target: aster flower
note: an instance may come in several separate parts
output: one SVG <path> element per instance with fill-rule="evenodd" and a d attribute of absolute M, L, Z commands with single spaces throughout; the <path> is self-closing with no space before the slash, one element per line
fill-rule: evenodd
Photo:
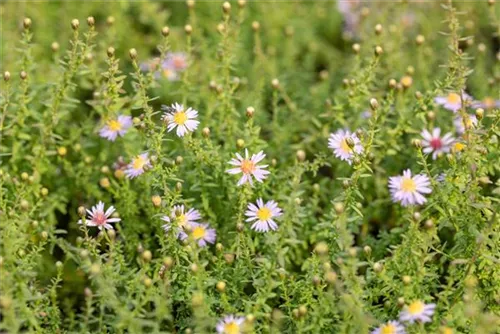
<path fill-rule="evenodd" d="M 420 205 L 426 202 L 426 198 L 421 194 L 428 194 L 432 192 L 430 185 L 430 181 L 427 176 L 420 174 L 412 177 L 411 171 L 408 169 L 404 171 L 402 176 L 389 177 L 389 187 L 393 201 L 396 202 L 400 202 L 404 206 L 412 205 L 416 204 Z"/>
<path fill-rule="evenodd" d="M 363 152 L 363 147 L 359 139 L 355 133 L 352 133 L 348 130 L 341 129 L 336 132 L 331 134 L 328 141 L 328 147 L 332 149 L 336 157 L 351 164 L 355 153 L 359 154 Z"/>
<path fill-rule="evenodd" d="M 473 108 L 482 108 L 488 110 L 495 108 L 500 108 L 500 100 L 496 100 L 493 98 L 488 96 L 488 97 L 483 98 L 481 101 L 474 101 L 474 103 L 472 105 Z"/>
<path fill-rule="evenodd" d="M 360 16 L 361 0 L 341 0 L 337 2 L 337 6 L 338 10 L 342 15 L 344 19 L 344 29 L 347 34 L 352 37 L 354 35 L 355 35 L 359 25 L 360 20 Z"/>
<path fill-rule="evenodd" d="M 131 116 L 120 115 L 115 119 L 111 119 L 107 120 L 105 124 L 101 129 L 99 133 L 100 136 L 109 140 L 113 141 L 119 136 L 123 137 L 127 131 L 133 124 Z"/>
<path fill-rule="evenodd" d="M 99 230 L 106 229 L 113 229 L 113 227 L 110 223 L 120 222 L 122 220 L 119 218 L 108 218 L 115 212 L 115 208 L 111 205 L 105 212 L 104 210 L 105 204 L 101 201 L 99 201 L 98 204 L 92 207 L 92 211 L 87 209 L 88 217 L 85 221 L 79 220 L 77 224 L 83 224 L 83 223 L 87 226 L 97 226 Z"/>
<path fill-rule="evenodd" d="M 198 116 L 198 112 L 190 107 L 186 111 L 182 104 L 175 103 L 170 106 L 162 106 L 162 109 L 166 111 L 163 115 L 162 119 L 168 124 L 167 126 L 168 132 L 170 132 L 177 127 L 176 134 L 180 137 L 184 136 L 188 132 L 192 132 L 198 127 L 199 123 L 196 119 Z"/>
<path fill-rule="evenodd" d="M 196 221 L 200 220 L 201 218 L 200 212 L 192 208 L 186 211 L 185 205 L 176 205 L 172 208 L 170 216 L 165 216 L 161 217 L 162 221 L 168 222 L 161 227 L 167 232 L 173 226 L 177 227 L 177 236 L 180 240 L 184 240 L 188 236 L 184 231 L 184 226 L 196 224 Z"/>
<path fill-rule="evenodd" d="M 370 333 L 372 334 L 404 334 L 406 333 L 404 327 L 397 321 L 390 321 L 386 323 L 381 325 L 377 328 Z"/>
<path fill-rule="evenodd" d="M 182 52 L 171 52 L 167 54 L 165 61 L 161 65 L 164 77 L 171 81 L 175 81 L 179 79 L 179 73 L 183 72 L 188 66 L 187 59 L 187 55 Z"/>
<path fill-rule="evenodd" d="M 468 129 L 477 125 L 478 121 L 475 115 L 466 115 L 465 123 L 463 117 L 459 115 L 459 116 L 455 117 L 453 122 L 455 127 L 458 134 L 463 134 L 466 129 L 466 125 Z"/>
<path fill-rule="evenodd" d="M 242 329 L 245 318 L 243 317 L 239 317 L 232 315 L 228 315 L 219 321 L 216 327 L 217 333 L 226 334 L 238 334 L 242 333 Z"/>
<path fill-rule="evenodd" d="M 129 178 L 131 179 L 136 177 L 144 173 L 147 169 L 152 167 L 149 157 L 148 153 L 147 152 L 139 155 L 135 157 L 125 170 L 125 175 Z"/>
<path fill-rule="evenodd" d="M 417 300 L 408 305 L 404 309 L 400 314 L 400 320 L 405 321 L 410 323 L 414 323 L 415 321 L 419 321 L 423 323 L 430 322 L 436 306 L 435 304 L 426 304 L 421 301 Z"/>
<path fill-rule="evenodd" d="M 442 105 L 445 109 L 447 109 L 456 113 L 456 112 L 462 108 L 462 100 L 463 98 L 463 103 L 469 102 L 472 100 L 470 96 L 464 92 L 462 95 L 452 92 L 450 92 L 447 96 L 443 96 L 437 97 L 434 100 L 438 105 Z"/>
<path fill-rule="evenodd" d="M 247 217 L 246 222 L 253 222 L 251 228 L 258 232 L 267 232 L 270 230 L 275 230 L 279 227 L 273 219 L 282 215 L 282 210 L 278 206 L 276 202 L 272 200 L 269 201 L 264 204 L 263 200 L 260 198 L 256 201 L 256 205 L 252 203 L 249 204 L 245 213 Z"/>
<path fill-rule="evenodd" d="M 197 223 L 193 222 L 189 224 L 192 230 L 191 234 L 200 247 L 205 247 L 208 243 L 213 244 L 216 239 L 216 229 L 209 228 L 209 224 Z M 179 237 L 182 241 L 188 237 L 186 233 L 181 233 Z"/>
<path fill-rule="evenodd" d="M 226 170 L 227 173 L 232 174 L 237 174 L 242 173 L 242 176 L 238 182 L 238 186 L 239 186 L 248 182 L 253 186 L 252 175 L 258 182 L 262 182 L 267 176 L 270 172 L 264 169 L 269 165 L 256 165 L 265 158 L 266 155 L 261 150 L 258 154 L 254 154 L 249 158 L 248 150 L 245 149 L 245 159 L 238 153 L 236 153 L 236 158 L 231 159 L 230 164 L 238 167 Z"/>
<path fill-rule="evenodd" d="M 432 157 L 435 161 L 439 154 L 443 153 L 447 153 L 451 151 L 451 146 L 455 139 L 453 138 L 451 133 L 445 134 L 442 138 L 440 137 L 441 129 L 439 128 L 434 128 L 431 134 L 426 128 L 422 131 L 421 135 L 423 138 L 422 144 L 423 148 L 423 152 L 427 154 L 432 153 Z"/>

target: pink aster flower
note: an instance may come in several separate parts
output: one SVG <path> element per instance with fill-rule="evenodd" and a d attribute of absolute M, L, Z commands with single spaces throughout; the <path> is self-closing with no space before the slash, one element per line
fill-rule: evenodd
<path fill-rule="evenodd" d="M 458 116 L 454 118 L 453 122 L 456 130 L 458 134 L 462 134 L 465 132 L 466 128 L 471 128 L 476 126 L 478 122 L 478 121 L 475 115 L 471 115 L 467 114 L 464 123 L 464 119 L 462 116 L 458 115 Z"/>
<path fill-rule="evenodd" d="M 272 200 L 269 201 L 264 204 L 263 200 L 260 198 L 256 201 L 256 205 L 252 203 L 248 204 L 247 210 L 245 214 L 248 218 L 245 220 L 248 222 L 253 222 L 251 228 L 258 232 L 267 232 L 270 230 L 276 230 L 278 227 L 277 223 L 275 222 L 273 218 L 278 217 L 282 215 L 282 210 L 278 206 L 276 202 Z"/>
<path fill-rule="evenodd" d="M 432 153 L 432 157 L 435 161 L 439 154 L 443 153 L 447 153 L 451 151 L 451 146 L 455 140 L 450 133 L 445 134 L 441 139 L 440 135 L 441 131 L 440 128 L 434 128 L 431 134 L 426 128 L 422 131 L 421 135 L 423 138 L 422 144 L 423 148 L 423 152 L 427 154 Z"/>
<path fill-rule="evenodd" d="M 239 334 L 243 332 L 242 328 L 244 323 L 245 319 L 244 317 L 239 317 L 232 315 L 228 315 L 219 321 L 216 327 L 217 333 L 224 334 Z"/>
<path fill-rule="evenodd" d="M 473 108 L 482 108 L 488 110 L 496 108 L 500 108 L 500 100 L 496 100 L 493 98 L 488 96 L 488 97 L 483 98 L 481 101 L 474 101 L 472 105 Z"/>
<path fill-rule="evenodd" d="M 187 55 L 182 52 L 169 52 L 166 58 L 162 65 L 163 74 L 167 79 L 171 81 L 175 81 L 179 79 L 179 73 L 183 72 L 187 68 L 188 64 L 187 59 Z"/>
<path fill-rule="evenodd" d="M 176 132 L 177 136 L 182 137 L 188 132 L 192 132 L 198 127 L 199 123 L 196 119 L 198 116 L 198 112 L 191 108 L 185 109 L 183 105 L 175 103 L 170 106 L 162 106 L 162 109 L 167 111 L 163 115 L 162 119 L 167 123 L 168 132 L 170 132 L 176 128 L 177 128 Z"/>
<path fill-rule="evenodd" d="M 371 334 L 406 334 L 405 329 L 403 325 L 402 325 L 397 321 L 390 321 L 386 323 L 381 325 L 371 332 Z"/>
<path fill-rule="evenodd" d="M 148 153 L 147 152 L 139 155 L 135 157 L 125 170 L 125 175 L 129 178 L 131 179 L 136 177 L 144 173 L 147 169 L 152 167 L 149 157 Z"/>
<path fill-rule="evenodd" d="M 416 204 L 421 205 L 426 202 L 426 198 L 421 194 L 428 194 L 432 192 L 430 181 L 427 176 L 420 174 L 412 177 L 411 171 L 408 169 L 404 171 L 402 176 L 389 177 L 389 187 L 393 201 L 396 202 L 400 202 L 402 206 L 414 205 Z"/>
<path fill-rule="evenodd" d="M 209 224 L 199 223 L 191 222 L 193 223 L 189 223 L 192 233 L 191 231 L 193 237 L 200 247 L 204 247 L 207 246 L 207 243 L 213 244 L 216 239 L 216 229 L 209 228 Z M 185 233 L 180 234 L 180 239 L 183 240 L 189 236 Z"/>
<path fill-rule="evenodd" d="M 456 112 L 462 108 L 462 104 L 466 105 L 465 104 L 472 101 L 472 99 L 469 95 L 464 92 L 463 91 L 462 96 L 459 94 L 452 92 L 450 92 L 447 96 L 443 96 L 437 97 L 433 100 L 439 105 L 441 105 L 446 109 L 447 109 L 456 113 Z"/>
<path fill-rule="evenodd" d="M 331 134 L 328 141 L 328 147 L 332 149 L 336 157 L 351 164 L 355 153 L 359 154 L 363 152 L 363 147 L 359 139 L 355 133 L 352 133 L 348 130 L 341 129 L 336 132 Z"/>
<path fill-rule="evenodd" d="M 170 216 L 165 216 L 161 217 L 162 221 L 168 222 L 161 227 L 167 232 L 173 226 L 177 228 L 177 237 L 181 240 L 186 239 L 187 235 L 184 231 L 184 227 L 195 224 L 201 217 L 199 211 L 192 208 L 186 211 L 185 205 L 176 205 L 172 208 Z"/>
<path fill-rule="evenodd" d="M 261 150 L 258 154 L 253 154 L 249 159 L 248 149 L 245 149 L 245 159 L 238 153 L 236 153 L 236 158 L 231 159 L 230 164 L 237 167 L 225 171 L 230 174 L 237 174 L 241 173 L 243 174 L 238 183 L 238 186 L 242 185 L 248 182 L 253 186 L 252 175 L 258 182 L 262 182 L 267 176 L 270 172 L 264 169 L 269 165 L 256 165 L 265 158 L 266 155 Z"/>
<path fill-rule="evenodd" d="M 109 119 L 101 129 L 99 133 L 100 136 L 107 139 L 114 142 L 118 135 L 119 136 L 123 137 L 127 131 L 133 124 L 131 116 L 120 115 L 115 119 Z"/>
<path fill-rule="evenodd" d="M 419 321 L 423 323 L 430 322 L 436 306 L 436 304 L 426 304 L 421 301 L 417 300 L 408 305 L 404 309 L 400 314 L 400 320 L 405 322 L 414 323 L 415 321 Z"/>
<path fill-rule="evenodd" d="M 99 230 L 106 229 L 113 229 L 113 227 L 110 223 L 120 222 L 122 220 L 119 218 L 108 218 L 115 212 L 115 208 L 111 205 L 105 212 L 104 210 L 105 204 L 101 201 L 99 201 L 98 204 L 92 207 L 92 211 L 87 209 L 88 217 L 83 221 L 79 219 L 78 224 L 83 224 L 83 223 L 87 226 L 97 226 Z"/>

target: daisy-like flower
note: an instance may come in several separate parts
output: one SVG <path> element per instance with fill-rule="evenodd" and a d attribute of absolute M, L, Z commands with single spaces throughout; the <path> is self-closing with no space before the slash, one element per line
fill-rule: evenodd
<path fill-rule="evenodd" d="M 488 97 L 483 98 L 481 101 L 475 101 L 472 105 L 473 108 L 482 108 L 488 110 L 495 108 L 500 108 L 500 100 L 496 100 L 493 98 L 488 96 Z"/>
<path fill-rule="evenodd" d="M 92 211 L 87 209 L 88 217 L 85 221 L 79 220 L 77 224 L 83 224 L 83 223 L 87 226 L 97 226 L 99 230 L 106 229 L 113 229 L 113 227 L 110 223 L 120 222 L 122 220 L 119 218 L 108 218 L 115 212 L 115 208 L 111 205 L 106 211 L 104 210 L 105 204 L 101 201 L 99 201 L 98 204 L 92 207 Z"/>
<path fill-rule="evenodd" d="M 247 217 L 246 222 L 253 222 L 251 228 L 258 232 L 267 232 L 270 230 L 276 230 L 278 227 L 277 223 L 275 222 L 273 218 L 278 217 L 282 215 L 282 210 L 278 206 L 276 202 L 272 200 L 269 201 L 264 204 L 263 200 L 260 198 L 256 201 L 256 205 L 252 203 L 248 204 L 247 210 L 245 214 Z"/>
<path fill-rule="evenodd" d="M 403 325 L 401 324 L 397 321 L 390 321 L 386 323 L 381 325 L 377 328 L 370 333 L 372 334 L 404 334 L 406 333 Z"/>
<path fill-rule="evenodd" d="M 342 15 L 344 19 L 344 29 L 345 33 L 351 36 L 355 35 L 358 29 L 360 18 L 360 12 L 362 1 L 358 0 L 341 0 L 337 2 L 338 10 Z"/>
<path fill-rule="evenodd" d="M 183 72 L 188 66 L 186 53 L 181 52 L 172 52 L 168 53 L 166 58 L 162 65 L 162 69 L 164 77 L 171 81 L 175 81 L 179 79 L 179 73 Z"/>
<path fill-rule="evenodd" d="M 419 321 L 423 323 L 430 322 L 436 306 L 435 304 L 426 304 L 421 301 L 417 300 L 408 305 L 404 309 L 400 314 L 400 320 L 405 322 L 414 323 L 415 321 Z"/>
<path fill-rule="evenodd" d="M 168 222 L 161 227 L 167 232 L 172 226 L 177 227 L 177 236 L 180 240 L 184 240 L 188 235 L 184 232 L 184 228 L 188 225 L 193 226 L 197 221 L 201 219 L 200 213 L 196 210 L 192 208 L 186 211 L 185 205 L 176 205 L 172 208 L 170 216 L 165 216 L 161 217 L 162 221 Z"/>
<path fill-rule="evenodd" d="M 129 163 L 125 170 L 125 175 L 129 178 L 131 179 L 136 177 L 144 173 L 147 169 L 152 167 L 149 157 L 148 153 L 142 153 L 134 158 L 130 164 Z"/>
<path fill-rule="evenodd" d="M 447 153 L 451 151 L 451 146 L 455 140 L 450 132 L 446 134 L 441 138 L 440 136 L 441 132 L 441 128 L 434 128 L 431 134 L 427 129 L 422 130 L 421 136 L 423 137 L 422 144 L 423 148 L 423 152 L 427 154 L 432 153 L 432 157 L 435 161 L 439 154 L 443 153 Z"/>
<path fill-rule="evenodd" d="M 464 123 L 464 117 L 460 116 L 455 117 L 453 122 L 456 130 L 458 134 L 463 134 L 465 131 L 467 125 L 467 128 L 475 127 L 477 125 L 478 121 L 475 115 L 467 115 Z"/>
<path fill-rule="evenodd" d="M 472 101 L 470 100 L 472 100 L 470 96 L 464 92 L 462 95 L 452 92 L 450 92 L 447 96 L 443 96 L 437 97 L 433 100 L 439 105 L 442 105 L 444 108 L 454 112 L 456 112 L 462 108 L 462 98 L 464 103 Z"/>
<path fill-rule="evenodd" d="M 208 243 L 213 244 L 216 239 L 216 229 L 209 228 L 209 224 L 197 223 L 194 222 L 189 224 L 192 230 L 191 234 L 200 247 L 205 247 Z M 183 240 L 188 237 L 186 233 L 180 233 L 180 239 Z"/>
<path fill-rule="evenodd" d="M 412 172 L 408 169 L 404 171 L 402 176 L 389 177 L 389 187 L 393 201 L 396 202 L 400 202 L 404 206 L 412 205 L 416 204 L 421 205 L 426 202 L 426 198 L 421 194 L 428 194 L 432 192 L 430 181 L 428 177 L 424 175 L 416 175 L 412 177 Z"/>
<path fill-rule="evenodd" d="M 348 130 L 341 129 L 336 132 L 331 134 L 328 141 L 328 147 L 332 149 L 336 157 L 351 164 L 354 153 L 358 154 L 363 152 L 363 147 L 359 139 L 355 133 L 352 133 Z"/>
<path fill-rule="evenodd" d="M 119 136 L 123 137 L 127 131 L 133 124 L 131 116 L 120 115 L 115 119 L 111 119 L 107 120 L 104 126 L 100 130 L 99 135 L 104 138 L 109 140 L 114 142 L 118 135 Z"/>
<path fill-rule="evenodd" d="M 242 329 L 245 318 L 243 317 L 239 317 L 232 315 L 228 315 L 219 321 L 216 327 L 217 333 L 226 334 L 238 334 L 242 333 Z"/>
<path fill-rule="evenodd" d="M 162 109 L 166 111 L 162 118 L 167 124 L 168 133 L 177 127 L 176 134 L 180 137 L 184 136 L 188 132 L 192 132 L 198 127 L 199 123 L 196 119 L 198 116 L 198 112 L 191 108 L 185 109 L 183 105 L 175 103 L 170 106 L 162 106 Z"/>
<path fill-rule="evenodd" d="M 238 153 L 236 153 L 236 159 L 234 158 L 228 163 L 237 167 L 230 169 L 226 170 L 227 173 L 232 174 L 237 174 L 242 173 L 242 176 L 238 182 L 238 186 L 242 185 L 248 182 L 253 186 L 252 175 L 258 182 L 262 182 L 267 176 L 271 172 L 265 170 L 269 165 L 256 165 L 265 158 L 266 155 L 261 150 L 258 154 L 254 154 L 249 158 L 248 150 L 245 148 L 245 159 Z"/>

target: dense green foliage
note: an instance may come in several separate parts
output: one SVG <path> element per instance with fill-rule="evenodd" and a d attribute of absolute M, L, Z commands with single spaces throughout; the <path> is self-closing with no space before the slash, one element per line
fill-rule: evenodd
<path fill-rule="evenodd" d="M 500 5 L 488 0 L 462 3 L 413 2 L 256 2 L 223 4 L 212 2 L 6 2 L 0 4 L 1 37 L 0 158 L 0 333 L 213 333 L 221 328 L 228 333 L 367 333 L 424 303 L 436 305 L 430 321 L 402 322 L 408 333 L 496 333 L 500 323 L 500 127 Z M 388 182 L 408 169 L 429 181 L 425 204 L 404 206 L 391 195 Z M 241 175 L 226 173 L 237 153 L 244 155 L 246 148 L 251 155 L 263 150 L 270 174 L 260 183 L 237 185 Z M 275 219 L 278 228 L 264 233 L 253 230 L 246 207 L 260 199 L 276 202 L 283 214 Z M 175 102 L 198 111 L 198 127 L 180 138 L 161 115 Z M 180 222 L 184 217 L 174 204 L 196 209 L 217 235 L 215 243 L 198 244 L 210 232 Z M 88 225 L 92 218 L 84 212 L 101 202 L 115 206 L 113 230 Z M 329 147 L 329 135 L 343 129 L 354 131 L 352 138 L 340 140 L 340 149 L 351 154 L 347 161 L 339 159 Z M 103 127 L 124 127 L 112 122 L 119 115 L 127 115 L 132 127 L 112 141 L 102 137 Z M 453 142 L 426 143 L 421 133 L 437 127 L 454 137 Z M 229 314 L 246 319 L 243 323 L 216 327 Z M 179 56 L 178 73 L 162 66 L 175 55 Z M 399 186 L 410 192 L 419 188 L 415 181 L 405 179 Z M 143 174 L 129 179 L 127 169 L 145 166 Z M 439 97 L 459 104 L 454 113 Z M 140 159 L 129 165 L 138 155 L 147 152 L 150 165 Z M 272 214 L 258 211 L 258 218 Z"/>

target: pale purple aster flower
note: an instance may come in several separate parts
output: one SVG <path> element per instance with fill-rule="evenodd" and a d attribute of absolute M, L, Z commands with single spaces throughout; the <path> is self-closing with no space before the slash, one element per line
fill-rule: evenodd
<path fill-rule="evenodd" d="M 128 164 L 125 170 L 125 175 L 129 178 L 131 179 L 136 177 L 144 173 L 147 169 L 152 167 L 149 157 L 148 153 L 146 152 L 141 154 L 137 156 L 132 160 L 130 164 Z"/>
<path fill-rule="evenodd" d="M 88 217 L 85 221 L 79 220 L 77 224 L 81 224 L 85 223 L 85 225 L 90 227 L 97 226 L 100 231 L 104 228 L 109 230 L 114 228 L 110 223 L 120 222 L 122 220 L 119 218 L 108 218 L 115 212 L 115 208 L 111 205 L 105 212 L 104 209 L 105 204 L 101 201 L 99 201 L 98 204 L 92 207 L 92 211 L 87 209 Z"/>
<path fill-rule="evenodd" d="M 162 106 L 162 109 L 166 111 L 163 115 L 162 119 L 167 123 L 168 132 L 170 132 L 176 128 L 177 128 L 176 132 L 177 136 L 182 137 L 188 132 L 192 132 L 198 127 L 199 123 L 196 119 L 198 116 L 198 112 L 190 107 L 186 111 L 183 105 L 175 103 L 170 106 Z"/>
<path fill-rule="evenodd" d="M 282 210 L 278 206 L 276 202 L 272 200 L 269 201 L 264 204 L 263 200 L 260 198 L 256 200 L 256 205 L 252 203 L 248 204 L 247 210 L 244 214 L 248 217 L 245 222 L 253 222 L 251 228 L 258 232 L 267 232 L 270 230 L 276 230 L 278 227 L 277 223 L 275 222 L 273 218 L 278 217 L 282 215 Z"/>
<path fill-rule="evenodd" d="M 426 304 L 421 301 L 417 300 L 406 306 L 400 314 L 400 320 L 405 322 L 414 323 L 415 321 L 419 321 L 423 323 L 430 322 L 435 310 L 436 304 Z"/>
<path fill-rule="evenodd" d="M 171 52 L 167 54 L 166 58 L 162 64 L 162 68 L 164 77 L 171 81 L 175 81 L 179 79 L 179 73 L 183 72 L 188 66 L 187 57 L 186 53 L 180 52 Z"/>
<path fill-rule="evenodd" d="M 472 105 L 473 108 L 482 108 L 488 110 L 496 108 L 500 108 L 500 100 L 495 100 L 494 98 L 490 97 L 486 97 L 479 101 L 474 101 Z"/>
<path fill-rule="evenodd" d="M 371 334 L 404 334 L 406 333 L 405 329 L 403 325 L 397 321 L 391 320 L 386 323 L 381 325 L 371 332 Z"/>
<path fill-rule="evenodd" d="M 430 181 L 427 176 L 420 174 L 412 177 L 411 171 L 408 169 L 404 171 L 402 176 L 389 177 L 389 187 L 393 201 L 396 202 L 400 202 L 402 206 L 414 205 L 415 204 L 421 205 L 426 202 L 426 198 L 421 194 L 428 194 L 432 192 Z"/>
<path fill-rule="evenodd" d="M 421 135 L 423 138 L 422 142 L 423 152 L 427 154 L 432 153 L 432 157 L 435 161 L 439 154 L 443 153 L 447 153 L 451 151 L 451 146 L 455 139 L 453 138 L 451 133 L 447 133 L 441 138 L 440 133 L 441 135 L 441 128 L 434 128 L 431 134 L 426 128 L 422 131 Z"/>
<path fill-rule="evenodd" d="M 456 93 L 450 92 L 447 96 L 443 96 L 437 97 L 433 100 L 439 105 L 441 105 L 446 109 L 447 109 L 456 113 L 456 112 L 462 108 L 462 102 L 465 104 L 472 101 L 472 99 L 469 95 L 464 92 L 462 93 L 462 97 L 461 95 Z"/>
<path fill-rule="evenodd" d="M 202 218 L 198 210 L 192 208 L 186 211 L 185 205 L 176 205 L 172 208 L 170 216 L 164 216 L 160 219 L 168 223 L 161 226 L 166 232 L 169 231 L 172 225 L 177 228 L 177 237 L 181 240 L 185 239 L 187 236 L 183 229 L 187 225 L 192 225 Z"/>
<path fill-rule="evenodd" d="M 458 134 L 463 134 L 465 131 L 467 125 L 467 128 L 475 127 L 477 125 L 478 121 L 475 115 L 469 115 L 469 113 L 466 117 L 465 123 L 463 117 L 459 115 L 458 116 L 454 118 L 453 122 L 456 130 Z"/>
<path fill-rule="evenodd" d="M 361 0 L 339 0 L 337 3 L 338 10 L 342 15 L 344 19 L 344 28 L 345 32 L 351 36 L 356 34 L 359 24 L 360 20 L 360 16 Z"/>
<path fill-rule="evenodd" d="M 209 224 L 203 223 L 198 223 L 192 222 L 187 224 L 189 224 L 191 228 L 191 232 L 193 237 L 200 247 L 205 247 L 208 243 L 212 244 L 215 243 L 216 237 L 216 229 L 209 228 Z M 179 236 L 179 239 L 184 240 L 189 236 L 185 233 L 181 233 Z"/>
<path fill-rule="evenodd" d="M 355 153 L 359 154 L 363 152 L 363 147 L 359 139 L 355 133 L 352 133 L 348 130 L 341 129 L 336 132 L 331 134 L 328 141 L 328 147 L 332 149 L 336 157 L 351 164 Z M 353 144 L 349 145 L 349 141 Z"/>
<path fill-rule="evenodd" d="M 107 120 L 105 124 L 101 129 L 99 133 L 100 136 L 114 142 L 118 135 L 119 136 L 123 137 L 127 131 L 133 124 L 131 116 L 120 115 L 115 119 L 111 119 Z"/>
<path fill-rule="evenodd" d="M 267 176 L 270 172 L 264 169 L 269 165 L 256 165 L 265 158 L 266 155 L 261 150 L 258 154 L 254 154 L 249 158 L 248 150 L 245 149 L 245 159 L 238 153 L 236 153 L 236 158 L 231 159 L 230 164 L 238 167 L 226 170 L 227 173 L 232 174 L 237 174 L 242 173 L 243 175 L 238 182 L 238 186 L 242 185 L 248 182 L 253 186 L 252 175 L 258 182 L 262 182 Z"/>
<path fill-rule="evenodd" d="M 239 334 L 243 332 L 242 329 L 245 318 L 243 317 L 239 317 L 232 315 L 228 315 L 221 319 L 216 326 L 217 333 L 224 334 Z"/>

